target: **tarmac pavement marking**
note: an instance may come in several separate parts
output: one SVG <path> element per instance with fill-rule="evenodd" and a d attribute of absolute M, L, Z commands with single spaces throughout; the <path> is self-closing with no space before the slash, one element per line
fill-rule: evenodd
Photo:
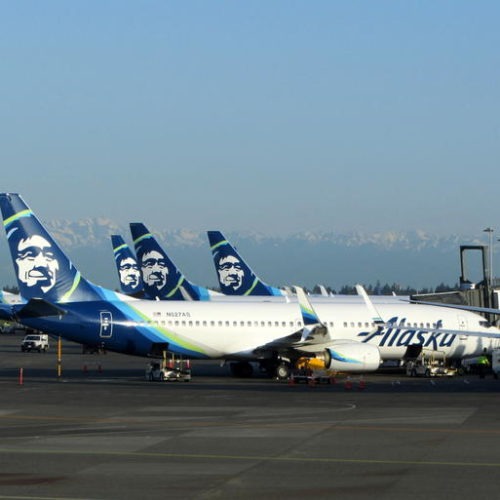
<path fill-rule="evenodd" d="M 4 498 L 10 500 L 93 500 L 86 497 L 87 498 L 65 497 L 37 497 L 17 496 L 7 495 L 9 496 L 0 495 L 0 498 Z"/>
<path fill-rule="evenodd" d="M 268 462 L 296 462 L 306 464 L 317 464 L 321 463 L 365 465 L 369 464 L 376 465 L 398 465 L 421 466 L 494 468 L 500 468 L 500 462 L 467 462 L 412 460 L 357 459 L 325 457 L 298 457 L 250 455 L 199 454 L 185 453 L 141 452 L 97 451 L 87 451 L 38 449 L 0 448 L 0 453 L 27 455 L 72 455 L 89 456 L 135 458 L 175 459 L 214 460 L 234 460 Z"/>
<path fill-rule="evenodd" d="M 85 498 L 67 497 L 57 497 L 51 496 L 51 497 L 29 496 L 14 496 L 10 495 L 6 496 L 0 495 L 0 499 L 17 500 L 92 500 L 88 498 L 88 497 L 84 499 Z"/>
<path fill-rule="evenodd" d="M 309 420 L 302 422 L 259 422 L 249 421 L 237 422 L 214 420 L 191 420 L 184 417 L 178 424 L 170 418 L 164 419 L 160 417 L 156 419 L 156 425 L 168 424 L 169 429 L 188 429 L 208 427 L 248 427 L 300 429 L 306 427 L 310 430 L 315 427 L 323 428 L 327 425 L 329 431 L 337 431 L 341 430 L 356 431 L 400 432 L 423 433 L 435 433 L 469 435 L 500 435 L 500 429 L 463 429 L 424 427 L 418 428 L 414 427 L 386 425 L 344 425 L 339 421 Z M 0 421 L 12 420 L 17 422 L 22 421 L 79 423 L 83 426 L 94 424 L 116 424 L 141 425 L 145 422 L 141 418 L 119 417 L 82 417 L 48 416 L 22 415 L 12 413 L 0 415 Z M 150 424 L 155 422 L 150 420 Z"/>

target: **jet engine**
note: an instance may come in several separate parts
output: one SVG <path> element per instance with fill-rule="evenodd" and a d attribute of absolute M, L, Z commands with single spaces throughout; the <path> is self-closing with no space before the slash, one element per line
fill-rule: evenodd
<path fill-rule="evenodd" d="M 381 358 L 379 349 L 375 346 L 358 342 L 346 341 L 347 342 L 338 341 L 326 348 L 324 352 L 316 355 L 316 359 L 322 359 L 324 364 L 324 368 L 335 371 L 344 372 L 363 372 L 374 371 L 378 369 L 381 363 Z"/>

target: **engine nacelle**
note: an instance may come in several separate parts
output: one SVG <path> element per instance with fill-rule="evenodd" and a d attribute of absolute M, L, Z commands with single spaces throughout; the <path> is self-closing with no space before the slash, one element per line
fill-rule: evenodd
<path fill-rule="evenodd" d="M 324 360 L 325 368 L 336 371 L 343 372 L 363 372 L 374 371 L 378 369 L 381 363 L 381 356 L 378 348 L 374 345 L 348 341 L 344 342 L 339 341 L 324 350 Z"/>

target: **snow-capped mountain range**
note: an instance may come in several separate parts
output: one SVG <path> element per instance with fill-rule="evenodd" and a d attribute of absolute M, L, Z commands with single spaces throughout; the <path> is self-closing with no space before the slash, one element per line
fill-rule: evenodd
<path fill-rule="evenodd" d="M 434 287 L 441 283 L 452 285 L 458 282 L 460 273 L 459 246 L 465 244 L 486 244 L 481 238 L 454 235 L 442 236 L 419 231 L 402 233 L 393 231 L 370 233 L 301 232 L 284 237 L 275 237 L 259 233 L 226 231 L 222 231 L 263 280 L 275 286 L 299 284 L 310 288 L 319 283 L 337 289 L 344 285 L 352 285 L 358 282 L 366 284 L 393 283 L 417 288 Z M 99 284 L 114 288 L 118 286 L 117 273 L 114 265 L 110 234 L 120 234 L 131 244 L 128 226 L 120 225 L 106 218 L 94 218 L 75 221 L 61 220 L 47 222 L 46 226 L 59 244 L 67 253 L 84 276 Z M 173 260 L 190 280 L 201 285 L 214 287 L 217 283 L 206 234 L 186 229 L 168 230 L 163 228 L 149 227 Z M 2 285 L 15 285 L 15 278 L 5 238 L 0 245 L 0 278 Z"/>

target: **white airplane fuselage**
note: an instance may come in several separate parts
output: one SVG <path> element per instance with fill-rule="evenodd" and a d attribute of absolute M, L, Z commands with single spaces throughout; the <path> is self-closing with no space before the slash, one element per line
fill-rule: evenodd
<path fill-rule="evenodd" d="M 139 335 L 155 343 L 167 343 L 170 350 L 195 358 L 250 359 L 257 357 L 255 350 L 265 350 L 265 345 L 301 330 L 304 324 L 298 303 L 240 301 L 216 302 L 162 301 L 127 299 L 122 300 L 60 304 L 81 319 L 80 325 L 86 322 L 91 326 L 86 330 L 68 327 L 68 318 L 48 318 L 47 332 L 57 334 L 57 323 L 64 335 L 82 343 L 92 334 L 92 340 L 101 342 L 111 349 L 126 342 L 139 346 Z M 483 317 L 475 313 L 430 306 L 403 303 L 393 304 L 378 304 L 377 309 L 386 322 L 393 322 L 394 326 L 375 327 L 367 308 L 361 303 L 325 304 L 315 303 L 315 312 L 328 329 L 325 344 L 333 341 L 346 340 L 378 346 L 382 359 L 398 359 L 403 357 L 410 345 L 421 345 L 424 350 L 450 358 L 477 354 L 500 345 L 500 330 L 487 326 Z M 468 336 L 467 331 L 491 335 L 498 334 L 498 338 Z M 303 349 L 309 352 L 319 352 L 323 346 L 309 345 Z M 451 330 L 455 333 L 432 332 L 436 328 Z"/>

